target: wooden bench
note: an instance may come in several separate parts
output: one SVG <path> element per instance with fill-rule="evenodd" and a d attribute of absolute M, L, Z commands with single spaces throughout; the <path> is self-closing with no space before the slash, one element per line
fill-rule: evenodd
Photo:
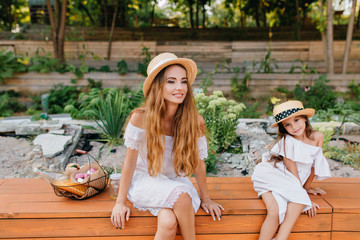
<path fill-rule="evenodd" d="M 124 229 L 120 230 L 113 227 L 110 221 L 110 217 L 115 201 L 109 198 L 109 193 L 105 192 L 86 200 L 78 201 L 56 196 L 50 184 L 40 179 L 0 179 L 0 239 L 9 239 L 55 240 L 66 239 L 75 240 L 86 239 L 113 240 L 117 239 L 132 240 L 151 240 L 156 230 L 156 218 L 149 213 L 132 208 L 131 218 Z M 266 210 L 263 203 L 258 197 L 252 186 L 250 178 L 221 178 L 209 177 L 208 182 L 209 191 L 212 198 L 223 205 L 225 209 L 221 221 L 214 222 L 202 209 L 196 215 L 196 227 L 197 239 L 204 240 L 231 240 L 235 239 L 252 240 L 257 239 L 259 231 L 266 214 Z M 310 218 L 304 214 L 300 216 L 289 239 L 318 239 L 322 240 L 329 239 L 335 240 L 360 239 L 360 178 L 333 178 L 320 182 L 314 182 L 314 187 L 321 187 L 328 192 L 324 197 L 317 196 L 310 197 L 322 207 L 315 218 Z M 177 240 L 183 239 L 178 235 Z"/>

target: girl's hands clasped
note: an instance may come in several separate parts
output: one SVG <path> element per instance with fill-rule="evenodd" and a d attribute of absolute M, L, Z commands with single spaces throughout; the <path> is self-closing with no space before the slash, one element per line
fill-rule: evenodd
<path fill-rule="evenodd" d="M 117 228 L 121 228 L 119 229 L 125 228 L 125 217 L 127 222 L 128 221 L 130 216 L 130 208 L 126 206 L 126 204 L 121 203 L 117 203 L 114 207 L 112 212 L 111 219 L 112 224 Z"/>
<path fill-rule="evenodd" d="M 201 201 L 201 206 L 206 213 L 210 213 L 214 221 L 215 221 L 215 215 L 220 222 L 221 219 L 221 210 L 225 210 L 221 205 L 215 202 L 208 198 L 206 199 Z"/>

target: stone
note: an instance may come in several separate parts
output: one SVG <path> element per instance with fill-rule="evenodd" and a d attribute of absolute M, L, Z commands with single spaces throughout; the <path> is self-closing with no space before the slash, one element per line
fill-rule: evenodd
<path fill-rule="evenodd" d="M 65 131 L 64 129 L 59 129 L 55 130 L 51 130 L 47 133 L 58 135 L 62 135 L 66 132 Z"/>
<path fill-rule="evenodd" d="M 36 123 L 24 123 L 17 126 L 15 130 L 15 134 L 18 135 L 38 135 L 44 133 L 45 131 L 40 128 L 40 124 L 35 122 Z"/>
<path fill-rule="evenodd" d="M 15 132 L 16 126 L 15 124 L 9 123 L 0 123 L 0 133 L 4 133 Z"/>
<path fill-rule="evenodd" d="M 44 156 L 46 157 L 53 158 L 64 150 L 66 146 L 72 142 L 73 136 L 66 136 L 50 134 L 46 133 L 48 134 L 43 134 L 39 135 L 34 139 L 33 143 L 36 145 L 41 145 L 42 151 Z"/>

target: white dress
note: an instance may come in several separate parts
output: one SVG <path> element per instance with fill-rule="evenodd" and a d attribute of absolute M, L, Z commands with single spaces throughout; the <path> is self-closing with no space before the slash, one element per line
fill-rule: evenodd
<path fill-rule="evenodd" d="M 130 185 L 127 197 L 133 203 L 134 207 L 144 211 L 149 210 L 155 217 L 162 208 L 173 208 L 174 205 L 181 193 L 188 193 L 192 200 L 192 204 L 195 212 L 199 209 L 200 203 L 200 199 L 197 191 L 188 177 L 182 176 L 177 176 L 174 169 L 173 160 L 173 137 L 165 135 L 165 140 L 166 142 L 163 162 L 164 166 L 161 174 L 155 177 L 150 176 L 148 172 L 147 154 L 145 130 L 134 126 L 129 122 L 126 128 L 124 137 L 125 141 L 124 145 L 128 148 L 138 150 L 138 155 L 136 168 Z M 207 158 L 207 144 L 205 136 L 197 139 L 200 160 Z"/>
<path fill-rule="evenodd" d="M 258 192 L 258 197 L 265 193 L 271 191 L 279 206 L 279 225 L 283 222 L 287 208 L 287 203 L 292 202 L 306 205 L 303 211 L 305 211 L 311 208 L 312 204 L 307 192 L 303 187 L 311 173 L 311 169 L 313 166 L 316 179 L 321 180 L 331 177 L 330 169 L 327 161 L 322 152 L 322 148 L 304 143 L 287 134 L 285 138 L 285 149 L 284 146 L 284 137 L 267 153 L 264 153 L 262 157 L 262 162 L 256 166 L 252 176 L 255 191 Z M 298 173 L 301 183 L 298 181 L 300 180 L 287 170 L 283 162 L 283 161 L 278 162 L 274 168 L 274 162 L 267 162 L 270 158 L 271 154 L 280 155 L 289 159 L 295 162 L 297 167 Z"/>

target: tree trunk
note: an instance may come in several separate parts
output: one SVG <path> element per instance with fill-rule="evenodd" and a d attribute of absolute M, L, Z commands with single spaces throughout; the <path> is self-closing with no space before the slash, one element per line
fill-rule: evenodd
<path fill-rule="evenodd" d="M 155 7 L 157 3 L 157 0 L 155 0 L 153 6 L 152 5 L 151 19 L 151 25 L 152 27 L 154 23 L 155 11 Z"/>
<path fill-rule="evenodd" d="M 65 59 L 64 58 L 64 46 L 65 30 L 66 16 L 67 4 L 67 0 L 62 0 L 62 5 L 60 9 L 60 7 L 59 0 L 55 0 L 55 16 L 51 6 L 50 0 L 46 0 L 46 3 L 48 8 L 50 24 L 51 25 L 53 42 L 54 52 L 55 58 L 59 59 L 62 63 Z"/>
<path fill-rule="evenodd" d="M 259 13 L 259 1 L 257 1 L 257 7 L 256 5 L 255 15 L 256 25 L 259 29 L 260 26 Z"/>
<path fill-rule="evenodd" d="M 118 13 L 119 3 L 117 0 L 115 10 L 113 17 L 111 29 L 109 39 L 107 53 L 107 60 L 109 61 L 111 58 L 111 53 L 112 39 L 115 27 L 117 15 Z"/>
<path fill-rule="evenodd" d="M 360 6 L 359 8 L 357 20 L 357 23 L 356 28 L 359 29 L 360 27 Z"/>
<path fill-rule="evenodd" d="M 295 1 L 296 13 L 296 40 L 300 40 L 300 20 L 299 5 L 299 0 L 297 0 Z"/>
<path fill-rule="evenodd" d="M 346 42 L 345 50 L 344 54 L 342 70 L 342 74 L 346 74 L 347 67 L 349 55 L 350 50 L 351 46 L 352 38 L 354 23 L 356 7 L 357 0 L 353 0 L 351 12 L 348 26 Z"/>
<path fill-rule="evenodd" d="M 193 0 L 188 0 L 189 10 L 189 17 L 191 28 L 194 28 L 193 15 Z"/>
<path fill-rule="evenodd" d="M 327 37 L 327 56 L 328 60 L 327 73 L 332 74 L 334 73 L 334 63 L 333 44 L 333 13 L 332 0 L 327 0 L 327 25 L 326 29 L 327 29 L 326 33 Z"/>
<path fill-rule="evenodd" d="M 205 4 L 203 4 L 202 7 L 202 27 L 205 28 L 206 28 L 206 13 Z"/>
<path fill-rule="evenodd" d="M 245 26 L 245 13 L 242 8 L 242 0 L 239 0 L 239 5 L 240 19 L 241 27 L 244 28 Z"/>
<path fill-rule="evenodd" d="M 199 1 L 201 0 L 196 0 L 196 17 L 195 15 L 196 19 L 196 28 L 199 28 L 199 4 L 200 6 Z"/>
<path fill-rule="evenodd" d="M 262 10 L 261 13 L 262 13 L 262 17 L 263 27 L 266 27 L 267 26 L 266 19 L 266 9 L 263 3 L 261 1 L 261 5 L 260 5 Z"/>
<path fill-rule="evenodd" d="M 328 66 L 327 49 L 327 43 L 326 36 L 326 32 L 325 28 L 322 32 L 320 29 L 322 43 L 323 45 L 323 50 L 325 65 L 326 73 L 327 71 Z M 320 12 L 320 19 L 322 19 L 324 14 L 324 5 L 323 0 L 319 0 Z"/>

